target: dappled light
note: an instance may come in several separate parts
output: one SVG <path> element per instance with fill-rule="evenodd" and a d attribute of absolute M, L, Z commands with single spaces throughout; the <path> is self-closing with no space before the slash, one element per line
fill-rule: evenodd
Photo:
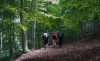
<path fill-rule="evenodd" d="M 100 61 L 100 0 L 0 0 L 0 61 Z"/>

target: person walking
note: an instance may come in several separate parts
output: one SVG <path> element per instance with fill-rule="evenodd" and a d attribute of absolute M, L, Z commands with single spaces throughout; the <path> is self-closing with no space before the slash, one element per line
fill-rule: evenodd
<path fill-rule="evenodd" d="M 59 47 L 62 47 L 64 36 L 64 34 L 62 30 L 61 29 L 59 33 L 58 31 L 58 35 L 59 43 Z"/>
<path fill-rule="evenodd" d="M 52 37 L 53 47 L 55 47 L 56 46 L 57 36 L 56 32 L 54 31 L 52 35 Z"/>
<path fill-rule="evenodd" d="M 47 30 L 43 33 L 42 37 L 44 41 L 44 47 L 46 50 L 47 45 L 48 47 L 48 43 L 49 35 Z"/>

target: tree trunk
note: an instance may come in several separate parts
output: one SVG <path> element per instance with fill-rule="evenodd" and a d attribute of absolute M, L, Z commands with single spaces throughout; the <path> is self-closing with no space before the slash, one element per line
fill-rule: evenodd
<path fill-rule="evenodd" d="M 10 25 L 9 28 L 9 33 L 8 31 L 9 35 L 9 46 L 10 44 L 9 48 L 10 50 L 9 49 L 10 55 L 10 61 L 13 61 L 13 47 L 12 36 L 11 31 L 12 29 Z"/>
<path fill-rule="evenodd" d="M 27 42 L 26 38 L 26 34 L 24 30 L 22 29 L 21 29 L 22 41 L 22 47 L 23 53 L 27 52 L 28 50 Z M 20 15 L 20 21 L 23 26 L 25 23 L 23 15 L 23 10 L 24 0 L 20 0 L 20 8 L 21 6 Z"/>
<path fill-rule="evenodd" d="M 35 40 L 36 28 L 36 18 L 34 21 L 34 33 L 33 31 L 34 37 L 33 36 L 34 39 L 34 50 L 35 48 Z"/>
<path fill-rule="evenodd" d="M 93 33 L 96 34 L 98 33 L 98 26 L 99 22 L 98 24 L 99 20 L 98 14 L 95 10 L 94 15 L 94 22 L 93 20 L 94 26 Z"/>
<path fill-rule="evenodd" d="M 32 24 L 32 39 L 34 44 L 34 49 L 35 49 L 35 34 L 36 34 L 36 11 L 37 11 L 37 0 L 32 0 L 32 3 L 34 3 L 34 16 L 35 18 Z M 33 4 L 32 4 L 33 5 Z M 33 6 L 32 7 L 33 7 Z"/>
<path fill-rule="evenodd" d="M 10 57 L 10 61 L 13 61 L 13 54 L 14 56 L 13 52 L 14 54 L 13 47 L 14 49 L 14 44 L 13 33 L 14 33 L 13 28 L 13 22 L 14 18 L 11 16 L 12 14 L 9 16 L 11 21 L 10 22 L 9 27 L 8 25 L 8 29 L 9 41 L 9 47 L 10 51 L 9 49 Z"/>
<path fill-rule="evenodd" d="M 27 24 L 28 28 L 27 34 L 27 38 L 29 41 L 28 45 L 29 49 L 32 49 L 33 44 L 30 42 L 34 42 L 32 40 L 32 28 L 33 27 L 29 26 L 33 24 L 31 22 Z"/>
<path fill-rule="evenodd" d="M 17 50 L 15 38 L 15 34 L 14 30 L 15 32 L 14 22 L 12 25 L 12 34 L 13 46 L 14 50 L 13 51 L 13 59 L 17 58 L 16 57 L 16 53 L 15 53 Z"/>
<path fill-rule="evenodd" d="M 2 52 L 2 31 L 0 29 L 0 55 Z"/>
<path fill-rule="evenodd" d="M 82 19 L 79 23 L 80 30 L 79 34 L 80 34 L 79 38 L 82 38 L 83 36 L 83 30 L 82 30 L 83 28 L 83 24 Z"/>

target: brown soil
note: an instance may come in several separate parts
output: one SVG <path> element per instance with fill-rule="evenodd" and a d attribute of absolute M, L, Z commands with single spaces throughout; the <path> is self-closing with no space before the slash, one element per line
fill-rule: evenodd
<path fill-rule="evenodd" d="M 99 36 L 97 37 L 98 36 L 93 36 L 86 39 L 84 39 L 78 40 L 79 41 L 72 39 L 75 41 L 73 42 L 68 42 L 70 43 L 67 42 L 63 44 L 62 48 L 57 47 L 59 46 L 53 47 L 51 45 L 47 47 L 47 49 L 46 50 L 42 49 L 38 50 L 33 50 L 27 53 L 23 54 L 14 61 L 100 61 L 100 40 Z M 67 39 L 66 41 L 68 41 Z"/>

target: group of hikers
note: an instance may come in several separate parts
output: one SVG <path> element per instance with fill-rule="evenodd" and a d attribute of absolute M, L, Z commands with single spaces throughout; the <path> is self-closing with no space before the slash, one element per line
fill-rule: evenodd
<path fill-rule="evenodd" d="M 52 41 L 53 47 L 56 47 L 56 43 L 58 39 L 59 43 L 59 45 L 58 43 L 59 47 L 62 47 L 64 36 L 64 34 L 62 30 L 61 29 L 58 33 L 58 34 L 54 31 L 52 34 Z M 44 41 L 44 49 L 45 47 L 45 50 L 48 45 L 48 41 L 50 37 L 50 36 L 47 30 L 46 31 L 45 30 L 42 36 L 42 37 Z"/>

